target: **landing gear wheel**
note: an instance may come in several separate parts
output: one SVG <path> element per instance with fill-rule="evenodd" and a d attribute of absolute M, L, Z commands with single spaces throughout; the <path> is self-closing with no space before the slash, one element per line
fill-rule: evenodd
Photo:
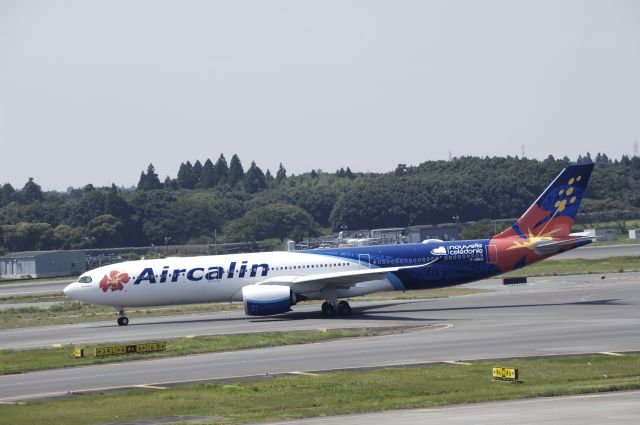
<path fill-rule="evenodd" d="M 352 311 L 351 307 L 347 301 L 340 301 L 337 306 L 337 311 L 338 315 L 343 316 L 350 316 Z"/>
<path fill-rule="evenodd" d="M 333 317 L 336 313 L 336 309 L 335 305 L 327 301 L 324 301 L 322 305 L 322 312 L 325 317 Z"/>
<path fill-rule="evenodd" d="M 127 326 L 129 322 L 129 319 L 125 316 L 125 312 L 124 308 L 118 307 L 116 309 L 118 316 L 117 322 L 119 326 Z"/>

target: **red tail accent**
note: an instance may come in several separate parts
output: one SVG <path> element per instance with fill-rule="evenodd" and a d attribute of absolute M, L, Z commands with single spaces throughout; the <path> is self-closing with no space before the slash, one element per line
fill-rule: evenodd
<path fill-rule="evenodd" d="M 529 208 L 511 227 L 493 237 L 490 243 L 498 248 L 497 264 L 503 272 L 519 268 L 531 264 L 559 252 L 543 251 L 535 248 L 546 241 L 567 241 L 572 227 L 589 178 L 593 168 L 593 164 L 580 164 L 566 167 Z M 561 247 L 569 249 L 571 245 L 565 244 Z"/>

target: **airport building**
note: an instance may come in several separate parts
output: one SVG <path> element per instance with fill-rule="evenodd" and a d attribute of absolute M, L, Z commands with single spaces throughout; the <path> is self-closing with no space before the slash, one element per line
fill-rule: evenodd
<path fill-rule="evenodd" d="M 456 225 L 426 225 L 422 226 L 411 226 L 406 229 L 407 237 L 409 243 L 419 243 L 425 240 L 432 239 L 439 239 L 445 241 L 454 241 L 459 239 L 459 227 Z"/>
<path fill-rule="evenodd" d="M 85 253 L 80 251 L 35 251 L 31 252 L 19 252 L 0 257 L 0 278 L 7 279 L 54 277 L 77 275 L 84 273 L 87 270 L 85 257 Z"/>

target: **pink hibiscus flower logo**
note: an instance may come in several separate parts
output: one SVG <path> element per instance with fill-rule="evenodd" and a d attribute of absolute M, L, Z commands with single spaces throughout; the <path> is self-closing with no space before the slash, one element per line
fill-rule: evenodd
<path fill-rule="evenodd" d="M 112 292 L 123 290 L 125 285 L 129 280 L 129 275 L 126 273 L 121 273 L 118 271 L 112 270 L 109 274 L 104 276 L 101 281 L 99 285 L 103 292 L 107 292 L 110 288 Z"/>

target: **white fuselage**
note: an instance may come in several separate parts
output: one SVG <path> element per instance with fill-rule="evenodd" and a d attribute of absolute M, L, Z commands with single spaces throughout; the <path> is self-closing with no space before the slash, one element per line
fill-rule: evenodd
<path fill-rule="evenodd" d="M 122 307 L 165 305 L 212 302 L 242 301 L 242 287 L 281 277 L 317 275 L 346 271 L 352 271 L 370 268 L 368 263 L 318 254 L 295 252 L 270 252 L 265 253 L 236 254 L 213 256 L 186 257 L 133 261 L 100 267 L 83 274 L 78 281 L 65 288 L 65 294 L 73 298 L 93 304 Z M 357 296 L 384 290 L 393 290 L 392 284 L 386 279 L 360 282 L 349 288 L 337 289 L 337 297 Z M 312 283 L 306 286 L 302 294 L 309 299 L 320 299 L 323 285 L 316 286 Z"/>

